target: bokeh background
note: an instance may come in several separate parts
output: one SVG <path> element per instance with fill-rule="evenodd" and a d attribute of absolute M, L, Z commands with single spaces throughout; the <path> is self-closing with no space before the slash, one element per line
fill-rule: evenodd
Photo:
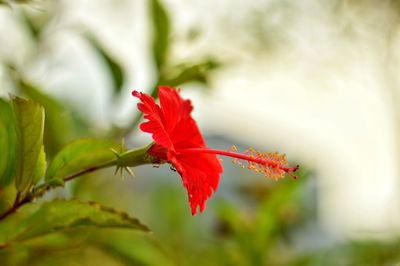
<path fill-rule="evenodd" d="M 35 0 L 31 1 L 0 1 L 0 95 L 16 94 L 41 102 L 46 108 L 46 146 L 48 159 L 72 139 L 88 136 L 123 139 L 129 148 L 149 143 L 151 138 L 137 129 L 141 118 L 136 108 L 137 100 L 131 97 L 131 90 L 136 89 L 156 96 L 156 85 L 161 84 L 179 87 L 184 97 L 191 99 L 195 107 L 194 115 L 210 146 L 227 150 L 234 144 L 243 150 L 251 146 L 259 150 L 284 152 L 292 163 L 302 165 L 298 179 L 275 182 L 236 167 L 227 158 L 223 161 L 225 170 L 218 190 L 208 202 L 205 212 L 192 218 L 179 175 L 165 166 L 158 168 L 143 166 L 133 169 L 135 177 L 115 177 L 112 169 L 85 176 L 54 193 L 47 193 L 46 198 L 63 197 L 91 200 L 125 211 L 139 219 L 154 231 L 151 235 L 123 230 L 99 230 L 75 231 L 34 240 L 10 252 L 14 263 L 24 265 L 396 265 L 400 260 L 399 138 L 400 2 L 393 0 L 264 0 L 250 1 L 228 0 L 213 1 L 187 0 L 60 0 L 56 1 Z"/>

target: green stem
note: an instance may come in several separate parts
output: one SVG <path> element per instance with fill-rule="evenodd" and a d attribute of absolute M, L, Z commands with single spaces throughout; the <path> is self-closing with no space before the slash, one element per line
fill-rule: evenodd
<path fill-rule="evenodd" d="M 110 161 L 99 165 L 97 166 L 91 167 L 87 169 L 83 170 L 79 172 L 66 177 L 65 179 L 64 177 L 64 181 L 68 181 L 76 178 L 77 177 L 81 176 L 85 174 L 89 173 L 102 169 L 113 166 L 117 164 L 117 159 L 114 159 Z"/>
<path fill-rule="evenodd" d="M 13 206 L 8 210 L 0 215 L 0 220 L 13 213 L 23 204 L 22 202 L 24 201 L 20 201 L 20 197 L 21 193 L 19 192 L 18 192 L 15 199 Z"/>
<path fill-rule="evenodd" d="M 154 143 L 150 143 L 150 144 L 139 148 L 126 151 L 116 156 L 118 157 L 117 161 L 117 167 L 134 167 L 139 165 L 156 163 L 155 162 L 155 158 L 152 157 L 148 155 L 148 151 Z"/>
<path fill-rule="evenodd" d="M 152 144 L 136 149 L 129 150 L 120 154 L 116 154 L 116 158 L 98 165 L 87 168 L 65 177 L 62 181 L 69 181 L 81 176 L 95 171 L 113 166 L 117 166 L 117 169 L 120 168 L 132 167 L 145 164 L 149 164 L 154 163 L 154 158 L 147 154 L 148 149 L 150 148 Z M 0 215 L 0 220 L 15 212 L 19 208 L 23 205 L 32 201 L 36 198 L 40 197 L 49 190 L 55 187 L 54 183 L 51 182 L 47 182 L 43 184 L 36 187 L 22 199 L 17 198 L 12 208 L 4 213 Z"/>
<path fill-rule="evenodd" d="M 114 159 L 109 161 L 102 164 L 85 169 L 68 176 L 64 178 L 64 181 L 69 181 L 74 179 L 78 177 L 95 171 L 109 167 L 116 165 L 118 160 Z M 41 196 L 50 189 L 54 187 L 54 184 L 50 183 L 45 183 L 43 184 L 38 186 L 32 190 L 32 192 L 26 197 L 29 199 L 28 202 L 31 201 L 36 198 Z"/>

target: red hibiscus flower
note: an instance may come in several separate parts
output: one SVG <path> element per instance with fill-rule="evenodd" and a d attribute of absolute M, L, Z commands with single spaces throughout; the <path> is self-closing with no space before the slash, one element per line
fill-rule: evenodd
<path fill-rule="evenodd" d="M 160 100 L 160 105 L 156 104 L 154 99 L 149 95 L 133 90 L 132 95 L 140 99 L 141 103 L 138 103 L 138 108 L 144 115 L 147 120 L 140 125 L 140 129 L 145 132 L 152 134 L 154 142 L 148 153 L 160 163 L 168 162 L 176 169 L 182 178 L 183 184 L 187 191 L 192 212 L 192 216 L 196 214 L 199 206 L 201 212 L 204 210 L 206 201 L 218 187 L 220 176 L 223 170 L 222 166 L 216 154 L 227 156 L 235 158 L 234 162 L 240 164 L 244 169 L 244 164 L 239 161 L 240 159 L 248 162 L 247 168 L 259 172 L 276 179 L 283 177 L 285 173 L 292 175 L 299 167 L 288 167 L 284 157 L 276 153 L 261 153 L 251 149 L 247 150 L 245 154 L 241 154 L 234 151 L 230 151 L 216 150 L 208 148 L 202 135 L 195 121 L 191 116 L 192 106 L 190 100 L 183 100 L 179 94 L 178 90 L 165 86 L 160 86 L 158 95 Z"/>

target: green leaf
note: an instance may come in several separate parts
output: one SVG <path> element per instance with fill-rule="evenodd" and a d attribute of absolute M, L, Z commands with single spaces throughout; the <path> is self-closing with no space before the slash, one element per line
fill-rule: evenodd
<path fill-rule="evenodd" d="M 33 184 L 35 184 L 40 181 L 41 178 L 44 177 L 46 170 L 47 163 L 46 160 L 46 155 L 44 150 L 44 146 L 42 145 L 37 162 L 34 173 L 33 180 Z"/>
<path fill-rule="evenodd" d="M 18 191 L 24 193 L 34 184 L 34 180 L 35 170 L 37 163 L 43 144 L 44 118 L 45 118 L 44 109 L 41 105 L 35 102 L 16 97 L 13 97 L 12 101 L 15 120 L 16 140 L 16 160 L 17 165 L 15 170 L 16 176 L 16 186 Z"/>
<path fill-rule="evenodd" d="M 17 191 L 14 184 L 12 183 L 8 185 L 0 188 L 0 215 L 7 211 L 11 209 L 14 204 L 16 198 L 17 192 Z"/>
<path fill-rule="evenodd" d="M 13 117 L 11 105 L 7 102 L 1 99 L 0 100 L 0 149 L 1 153 L 0 160 L 0 189 L 5 186 L 11 183 L 13 179 L 14 164 L 15 150 L 15 133 L 13 121 Z"/>
<path fill-rule="evenodd" d="M 52 233 L 78 228 L 87 227 L 112 228 L 124 228 L 144 231 L 147 232 L 149 231 L 148 227 L 140 223 L 138 219 L 131 217 L 125 213 L 117 211 L 111 208 L 105 207 L 97 203 L 89 202 L 82 202 L 74 200 L 70 201 L 62 200 L 57 200 L 50 202 L 46 202 L 40 205 L 33 203 L 27 204 L 19 209 L 19 211 L 5 218 L 0 225 L 0 246 L 6 246 L 13 242 L 19 242 L 46 235 Z"/>
<path fill-rule="evenodd" d="M 89 35 L 88 34 L 87 38 L 90 42 L 93 47 L 94 47 L 98 54 L 104 62 L 110 74 L 112 80 L 113 86 L 113 90 L 116 94 L 121 92 L 124 82 L 125 77 L 124 74 L 123 68 L 103 47 L 95 38 Z"/>
<path fill-rule="evenodd" d="M 162 5 L 159 0 L 151 0 L 151 11 L 153 26 L 153 53 L 156 65 L 159 71 L 161 70 L 165 62 L 168 49 L 170 28 L 170 23 L 168 15 L 165 9 Z"/>
<path fill-rule="evenodd" d="M 74 141 L 61 150 L 50 164 L 45 175 L 47 181 L 62 181 L 69 176 L 86 169 L 92 168 L 114 160 L 116 161 L 116 157 L 112 151 L 112 150 L 121 151 L 121 145 L 115 143 L 111 141 L 107 140 L 88 138 L 87 138 Z"/>
<path fill-rule="evenodd" d="M 46 153 L 52 157 L 57 152 L 66 144 L 66 140 L 70 134 L 71 121 L 70 117 L 66 115 L 67 111 L 62 104 L 52 97 L 42 92 L 40 89 L 25 81 L 20 79 L 17 80 L 19 87 L 23 93 L 31 99 L 41 104 L 45 109 L 45 114 L 46 118 L 45 123 L 44 140 Z"/>
<path fill-rule="evenodd" d="M 212 59 L 211 59 L 195 64 L 187 65 L 185 64 L 177 66 L 166 77 L 162 77 L 166 80 L 161 80 L 159 84 L 167 84 L 173 87 L 179 86 L 179 85 L 190 82 L 194 82 L 207 83 L 207 77 L 210 71 L 214 70 L 215 68 L 219 67 L 219 63 Z"/>

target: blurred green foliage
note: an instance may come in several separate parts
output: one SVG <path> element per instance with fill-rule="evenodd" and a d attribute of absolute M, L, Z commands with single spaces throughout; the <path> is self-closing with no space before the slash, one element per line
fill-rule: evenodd
<path fill-rule="evenodd" d="M 150 0 L 150 5 L 151 15 L 153 22 L 153 43 L 152 41 L 154 59 L 158 70 L 161 71 L 163 68 L 168 55 L 169 38 L 170 30 L 170 21 L 165 9 L 161 4 L 159 0 Z"/>
<path fill-rule="evenodd" d="M 234 199 L 214 196 L 205 213 L 192 218 L 187 208 L 183 189 L 175 184 L 154 185 L 152 190 L 141 192 L 141 188 L 131 188 L 129 180 L 122 182 L 110 172 L 104 171 L 88 174 L 65 189 L 46 194 L 46 200 L 28 203 L 17 209 L 15 204 L 30 200 L 30 193 L 39 191 L 44 194 L 48 188 L 64 184 L 64 179 L 82 169 L 88 169 L 105 163 L 115 157 L 111 150 L 123 151 L 123 147 L 116 142 L 137 128 L 142 115 L 138 112 L 132 116 L 132 120 L 127 128 L 115 128 L 109 132 L 94 132 L 91 121 L 85 119 L 64 102 L 49 95 L 39 85 L 25 77 L 22 67 L 11 66 L 9 62 L 1 62 L 8 70 L 17 96 L 10 101 L 0 99 L 0 265 L 7 265 L 304 265 L 394 265 L 400 261 L 400 241 L 389 243 L 366 241 L 337 243 L 318 248 L 306 248 L 312 238 L 298 236 L 316 223 L 316 218 L 312 186 L 312 174 L 304 168 L 296 181 L 288 179 L 274 183 L 239 184 L 233 193 Z M 188 59 L 184 62 L 175 62 L 170 56 L 170 50 L 174 44 L 170 36 L 173 31 L 168 10 L 159 0 L 149 0 L 149 18 L 153 34 L 151 44 L 152 56 L 156 69 L 155 77 L 150 94 L 157 98 L 157 84 L 176 86 L 192 82 L 207 84 L 211 72 L 224 65 L 216 59 L 205 56 L 201 59 Z M 120 96 L 126 80 L 124 67 L 91 32 L 75 33 L 88 41 L 112 79 L 113 100 Z M 32 16 L 22 8 L 12 7 L 18 10 L 14 13 L 21 21 L 37 50 L 47 37 L 42 34 L 49 24 L 57 18 L 45 11 L 36 16 Z M 132 212 L 152 229 L 153 234 L 144 234 L 149 228 L 130 216 Z M 52 199 L 65 195 L 91 201 L 64 200 Z M 111 136 L 110 140 L 85 138 L 89 135 Z M 0 4 L 23 2 L 30 1 L 0 1 Z M 127 211 L 125 213 L 105 206 Z"/>
<path fill-rule="evenodd" d="M 376 241 L 352 241 L 348 243 L 340 244 L 335 247 L 322 249 L 315 252 L 308 252 L 308 254 L 304 254 L 294 261 L 292 265 L 299 266 L 315 266 L 319 265 L 336 266 L 359 265 L 372 266 L 383 265 L 381 266 L 397 265 L 400 260 L 400 241 L 397 240 L 388 242 Z"/>
<path fill-rule="evenodd" d="M 125 76 L 121 65 L 112 57 L 109 54 L 102 46 L 93 36 L 89 35 L 86 36 L 88 40 L 92 46 L 97 52 L 99 56 L 103 61 L 105 66 L 107 67 L 108 73 L 110 73 L 111 78 L 113 85 L 113 90 L 114 94 L 118 95 L 121 91 L 124 84 L 124 82 Z"/>

